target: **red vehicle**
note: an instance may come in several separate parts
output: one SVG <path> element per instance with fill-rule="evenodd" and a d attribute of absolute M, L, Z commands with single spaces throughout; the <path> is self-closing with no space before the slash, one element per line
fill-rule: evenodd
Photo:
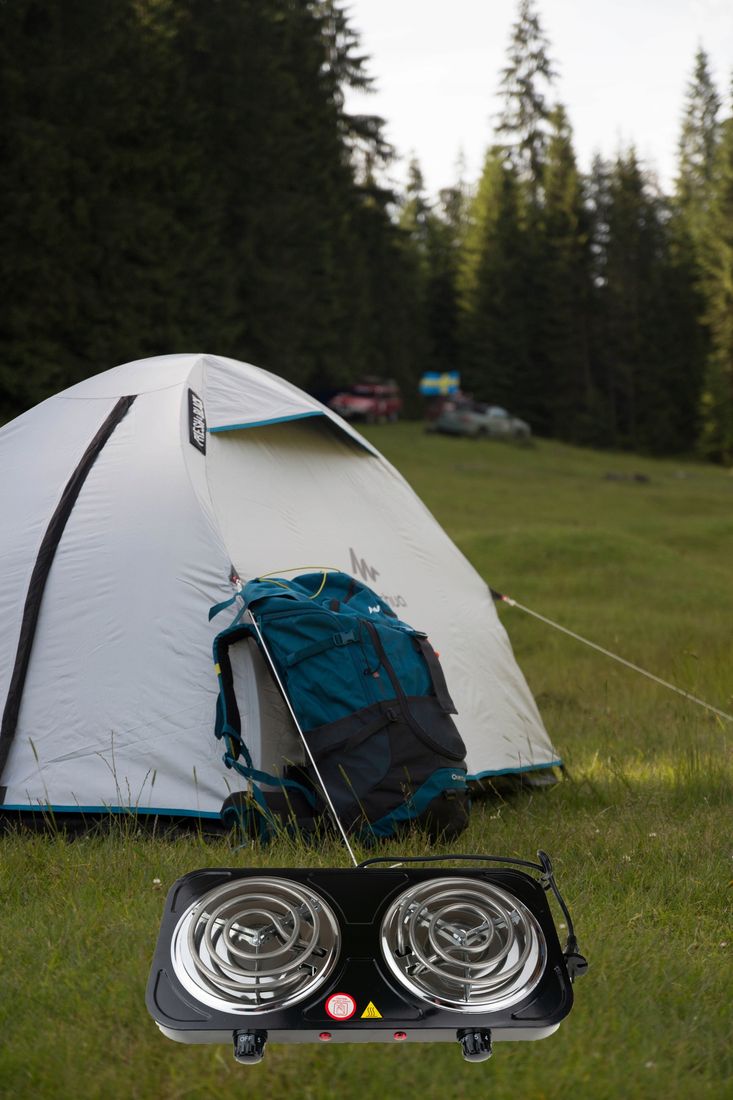
<path fill-rule="evenodd" d="M 393 422 L 397 420 L 403 404 L 399 388 L 394 381 L 368 377 L 358 382 L 348 389 L 335 395 L 329 402 L 329 407 L 346 420 L 364 420 L 369 423 L 376 422 Z"/>

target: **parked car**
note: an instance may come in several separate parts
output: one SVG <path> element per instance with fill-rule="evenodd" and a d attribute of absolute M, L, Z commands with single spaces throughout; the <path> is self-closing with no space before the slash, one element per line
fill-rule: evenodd
<path fill-rule="evenodd" d="M 375 378 L 366 378 L 348 389 L 335 395 L 328 403 L 330 408 L 346 420 L 363 420 L 367 422 L 381 422 L 397 420 L 403 404 L 399 388 L 394 381 Z"/>
<path fill-rule="evenodd" d="M 470 436 L 475 438 L 488 437 L 518 440 L 528 440 L 531 436 L 531 428 L 527 422 L 511 415 L 506 409 L 498 406 L 481 404 L 473 401 L 463 400 L 451 403 L 447 401 L 433 426 L 436 431 L 452 434 Z"/>

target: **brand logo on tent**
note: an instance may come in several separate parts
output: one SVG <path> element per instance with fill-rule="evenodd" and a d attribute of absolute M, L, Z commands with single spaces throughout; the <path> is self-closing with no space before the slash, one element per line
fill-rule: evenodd
<path fill-rule="evenodd" d="M 365 559 L 358 557 L 353 548 L 350 548 L 351 569 L 351 573 L 355 575 L 358 574 L 365 583 L 370 582 L 374 583 L 380 575 L 378 571 L 366 563 Z"/>
<path fill-rule="evenodd" d="M 381 573 L 357 555 L 354 549 L 350 547 L 350 572 L 355 576 L 359 576 L 364 583 L 374 584 Z M 381 592 L 378 594 L 381 600 L 393 609 L 407 607 L 407 602 L 402 595 L 391 595 Z M 375 607 L 369 606 L 370 613 L 378 613 L 381 609 L 380 604 Z"/>
<path fill-rule="evenodd" d="M 189 421 L 189 442 L 202 453 L 206 454 L 206 420 L 203 402 L 199 396 L 189 388 L 188 393 Z"/>

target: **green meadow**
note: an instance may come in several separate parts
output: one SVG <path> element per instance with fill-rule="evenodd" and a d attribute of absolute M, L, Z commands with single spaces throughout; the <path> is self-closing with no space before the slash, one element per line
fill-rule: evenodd
<path fill-rule="evenodd" d="M 348 865 L 347 855 L 335 840 L 315 849 L 284 839 L 269 848 L 232 848 L 228 839 L 140 834 L 133 821 L 117 821 L 70 842 L 51 829 L 45 836 L 11 831 L 0 842 L 0 1097 L 199 1100 L 253 1097 L 275 1100 L 382 1100 L 386 1098 L 527 1100 L 733 1097 L 733 726 L 515 609 L 501 606 L 501 616 L 567 771 L 565 780 L 550 789 L 495 794 L 474 805 L 469 831 L 450 850 L 532 857 L 539 846 L 550 852 L 591 970 L 577 986 L 575 1008 L 554 1036 L 542 1042 L 497 1044 L 491 1062 L 464 1065 L 457 1045 L 270 1046 L 261 1066 L 239 1067 L 227 1047 L 183 1046 L 164 1039 L 146 1013 L 144 990 L 167 887 L 181 874 L 202 866 Z M 523 447 L 426 435 L 418 424 L 368 428 L 369 437 L 405 475 L 470 561 L 494 588 L 723 709 L 733 713 L 733 480 L 730 472 L 694 463 L 588 451 L 543 441 Z M 405 844 L 386 844 L 383 854 L 424 853 L 427 842 L 413 834 Z"/>

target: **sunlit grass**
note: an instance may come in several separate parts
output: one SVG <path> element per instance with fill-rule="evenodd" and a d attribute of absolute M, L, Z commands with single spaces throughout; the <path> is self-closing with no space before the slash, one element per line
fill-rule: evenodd
<path fill-rule="evenodd" d="M 134 1100 L 246 1096 L 381 1100 L 388 1097 L 617 1100 L 733 1098 L 731 1007 L 733 984 L 733 741 L 729 724 L 508 607 L 500 612 L 570 778 L 550 790 L 500 793 L 475 805 L 469 830 L 457 845 L 432 851 L 481 851 L 531 857 L 538 846 L 550 851 L 592 969 L 577 989 L 576 1007 L 555 1036 L 541 1043 L 500 1044 L 488 1065 L 466 1066 L 453 1046 L 271 1047 L 262 1066 L 247 1070 L 235 1064 L 228 1049 L 180 1046 L 162 1038 L 144 1010 L 144 989 L 166 890 L 178 876 L 202 866 L 347 866 L 349 856 L 333 837 L 312 848 L 285 836 L 268 849 L 231 847 L 228 839 L 141 834 L 134 821 L 120 819 L 71 843 L 52 830 L 44 837 L 12 834 L 3 839 L 0 874 L 0 1095 L 11 1097 L 130 1097 Z M 370 436 L 402 470 L 487 581 L 535 609 L 722 708 L 733 712 L 733 477 L 700 465 L 594 453 L 542 442 L 529 449 L 425 436 L 416 425 L 369 429 Z M 428 842 L 417 832 L 384 854 L 422 854 Z M 608 474 L 646 474 L 648 482 L 606 479 Z"/>

